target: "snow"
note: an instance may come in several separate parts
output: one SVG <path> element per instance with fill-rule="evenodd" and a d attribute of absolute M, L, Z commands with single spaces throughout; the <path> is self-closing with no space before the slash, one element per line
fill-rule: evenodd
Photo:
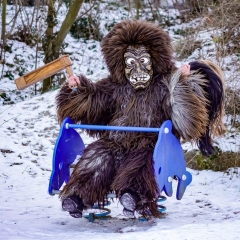
<path fill-rule="evenodd" d="M 163 203 L 167 208 L 161 219 L 152 219 L 142 222 L 137 219 L 125 219 L 122 213 L 122 206 L 116 199 L 110 206 L 112 219 L 106 220 L 96 220 L 92 224 L 86 219 L 75 219 L 61 210 L 61 203 L 57 195 L 53 196 L 48 195 L 47 190 L 52 166 L 51 160 L 54 146 L 60 126 L 56 123 L 55 98 L 57 90 L 10 106 L 1 106 L 0 135 L 0 183 L 2 190 L 0 200 L 0 239 L 73 239 L 77 238 L 108 239 L 184 239 L 240 239 L 240 184 L 239 169 L 232 170 L 229 175 L 222 172 L 188 170 L 193 176 L 193 181 L 188 187 L 181 201 L 176 200 L 176 181 L 174 185 L 174 196 L 170 197 Z M 85 143 L 89 143 L 93 140 L 82 134 Z"/>
<path fill-rule="evenodd" d="M 192 182 L 187 188 L 181 201 L 175 199 L 177 184 L 174 180 L 174 195 L 162 203 L 167 208 L 161 219 L 150 218 L 147 222 L 136 219 L 126 219 L 122 213 L 122 205 L 115 199 L 108 207 L 111 211 L 112 218 L 105 220 L 96 220 L 92 223 L 85 218 L 75 219 L 61 209 L 61 203 L 57 195 L 51 196 L 47 193 L 52 167 L 51 161 L 55 142 L 60 128 L 56 120 L 55 97 L 58 90 L 52 91 L 42 95 L 33 96 L 30 92 L 31 88 L 22 91 L 25 95 L 24 99 L 18 97 L 15 84 L 5 76 L 0 82 L 0 89 L 6 91 L 16 103 L 12 105 L 0 105 L 0 180 L 1 192 L 0 201 L 0 239 L 6 240 L 37 239 L 84 239 L 89 238 L 98 240 L 126 240 L 130 239 L 143 240 L 173 239 L 178 240 L 205 240 L 231 240 L 240 239 L 240 185 L 239 168 L 232 168 L 227 172 L 199 171 L 187 169 L 193 176 Z M 76 41 L 68 34 L 67 40 L 69 44 L 66 50 L 70 55 L 73 65 L 73 70 L 76 74 L 82 72 L 95 81 L 98 78 L 104 77 L 107 73 L 101 56 L 99 43 L 91 40 L 82 42 Z M 26 72 L 33 70 L 35 51 L 23 43 L 13 42 L 12 53 L 6 53 L 7 62 L 12 63 L 18 59 L 30 59 L 24 66 Z M 235 139 L 229 138 L 236 129 L 230 129 L 223 138 L 215 139 L 221 149 L 226 150 L 239 151 L 240 136 L 235 135 Z M 81 133 L 85 145 L 95 140 Z M 39 53 L 37 66 L 41 66 L 43 56 Z M 182 147 L 189 150 L 196 147 L 186 143 Z M 197 52 L 184 61 L 186 62 L 197 57 Z M 9 68 L 15 79 L 18 73 Z M 115 12 L 111 12 L 111 15 L 105 17 L 113 18 Z M 91 69 L 95 69 L 94 74 L 90 74 Z M 225 122 L 229 123 L 230 119 L 226 117 Z M 91 50 L 91 46 L 95 46 L 95 51 Z M 207 34 L 201 37 L 207 38 Z"/>

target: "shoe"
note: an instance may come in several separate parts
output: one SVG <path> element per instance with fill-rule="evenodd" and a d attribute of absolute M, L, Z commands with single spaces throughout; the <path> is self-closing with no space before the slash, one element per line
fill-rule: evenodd
<path fill-rule="evenodd" d="M 84 205 L 83 204 L 82 199 L 77 196 L 73 195 L 73 196 L 68 197 L 63 200 L 62 203 L 62 208 L 64 211 L 68 211 L 71 216 L 75 218 L 80 218 L 82 217 L 82 213 Z"/>
<path fill-rule="evenodd" d="M 77 211 L 79 212 L 69 212 L 70 216 L 72 216 L 74 218 L 82 218 L 82 211 Z"/>
<path fill-rule="evenodd" d="M 128 210 L 133 211 L 136 209 L 136 202 L 132 194 L 131 194 L 127 192 L 128 193 L 125 193 L 121 196 L 120 201 L 120 202 L 124 207 L 125 208 Z"/>
<path fill-rule="evenodd" d="M 134 217 L 134 210 L 135 212 L 137 205 L 138 200 L 139 202 L 139 198 L 136 193 L 132 192 L 125 192 L 120 198 L 120 203 L 124 206 L 123 213 L 126 217 L 130 217 L 130 218 Z"/>
<path fill-rule="evenodd" d="M 125 208 L 123 210 L 124 217 L 125 216 L 129 218 L 135 218 L 134 211 L 131 211 Z"/>

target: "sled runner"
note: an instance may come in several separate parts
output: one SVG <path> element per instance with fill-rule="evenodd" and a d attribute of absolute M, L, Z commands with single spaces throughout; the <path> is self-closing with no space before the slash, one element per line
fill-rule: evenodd
<path fill-rule="evenodd" d="M 171 197 L 173 193 L 172 184 L 173 179 L 177 178 L 178 182 L 176 196 L 179 201 L 182 198 L 187 186 L 192 182 L 192 176 L 186 169 L 186 165 L 183 152 L 180 144 L 176 137 L 172 133 L 172 122 L 169 120 L 165 121 L 160 128 L 138 127 L 107 126 L 97 125 L 88 125 L 76 124 L 69 118 L 65 118 L 61 126 L 58 138 L 55 145 L 52 162 L 52 171 L 49 183 L 48 193 L 51 195 L 59 194 L 63 184 L 68 182 L 71 172 L 71 167 L 77 156 L 81 156 L 83 154 L 85 147 L 84 143 L 80 135 L 75 129 L 80 128 L 80 129 L 99 130 L 124 131 L 147 132 L 158 132 L 159 134 L 157 142 L 155 146 L 153 157 L 155 174 L 156 180 L 159 187 L 159 190 L 164 191 L 167 196 Z M 98 214 L 91 213 L 83 217 L 90 219 L 88 220 L 93 222 L 95 218 L 107 216 L 111 212 L 109 209 L 105 208 L 103 212 Z M 166 208 L 159 204 L 158 207 L 159 212 L 163 212 Z M 116 198 L 115 194 L 109 194 L 106 198 Z M 158 200 L 159 203 L 165 200 L 167 198 L 163 197 Z"/>

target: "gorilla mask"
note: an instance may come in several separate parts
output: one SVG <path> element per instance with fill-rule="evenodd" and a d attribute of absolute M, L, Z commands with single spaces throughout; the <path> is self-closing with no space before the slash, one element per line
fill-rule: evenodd
<path fill-rule="evenodd" d="M 129 46 L 126 51 L 124 55 L 125 63 L 125 75 L 128 80 L 132 86 L 136 89 L 144 89 L 150 84 L 152 77 L 153 73 L 151 57 L 149 53 L 147 48 L 143 46 Z"/>

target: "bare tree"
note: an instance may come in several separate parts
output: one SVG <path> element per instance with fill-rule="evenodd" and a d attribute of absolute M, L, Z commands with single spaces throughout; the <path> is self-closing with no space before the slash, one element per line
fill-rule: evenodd
<path fill-rule="evenodd" d="M 2 24 L 1 39 L 1 51 L 0 60 L 3 61 L 3 55 L 4 51 L 5 41 L 6 37 L 5 39 L 6 23 L 6 10 L 7 0 L 2 0 Z"/>
<path fill-rule="evenodd" d="M 44 61 L 45 64 L 50 62 L 54 60 L 59 57 L 61 48 L 63 44 L 65 38 L 69 31 L 77 16 L 83 2 L 83 0 L 72 0 L 70 4 L 68 12 L 58 32 L 54 32 L 54 28 L 57 24 L 56 11 L 54 7 L 56 0 L 49 0 L 48 3 L 47 25 L 47 27 L 43 40 L 43 48 L 45 56 Z M 50 89 L 51 85 L 51 78 L 50 78 L 43 80 L 43 84 L 42 93 L 47 91 Z"/>

